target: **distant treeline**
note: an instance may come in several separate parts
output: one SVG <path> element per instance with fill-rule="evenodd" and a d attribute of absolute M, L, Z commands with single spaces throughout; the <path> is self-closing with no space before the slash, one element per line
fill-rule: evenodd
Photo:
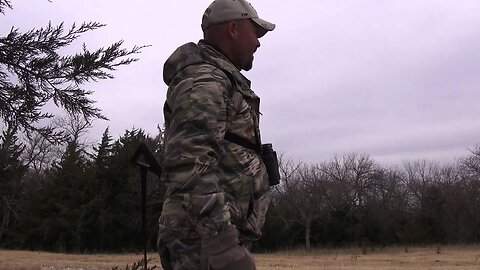
<path fill-rule="evenodd" d="M 362 247 L 401 244 L 459 244 L 480 242 L 480 145 L 472 148 L 469 155 L 450 165 L 439 165 L 434 162 L 420 160 L 404 162 L 401 166 L 387 168 L 377 163 L 367 155 L 354 153 L 332 158 L 332 160 L 316 164 L 306 164 L 286 159 L 281 159 L 282 184 L 275 189 L 274 200 L 267 220 L 265 234 L 258 247 L 264 249 L 288 248 L 294 246 L 303 246 L 308 249 L 315 246 L 332 247 L 357 245 Z"/>
<path fill-rule="evenodd" d="M 87 124 L 78 119 L 64 119 L 62 126 L 68 138 L 63 144 L 52 144 L 41 136 L 32 136 L 21 142 L 16 136 L 9 136 L 5 132 L 0 139 L 0 248 L 60 251 L 65 252 L 117 252 L 142 250 L 143 243 L 140 202 L 140 178 L 137 168 L 130 163 L 131 158 L 140 143 L 144 141 L 159 159 L 162 147 L 163 137 L 161 130 L 153 138 L 140 129 L 127 130 L 120 138 L 113 140 L 106 129 L 100 142 L 92 147 L 83 138 L 88 128 Z M 156 240 L 157 222 L 162 203 L 157 179 L 149 174 L 148 189 L 147 222 L 149 234 L 149 246 L 154 247 Z"/>
<path fill-rule="evenodd" d="M 307 164 L 281 157 L 281 184 L 273 189 L 274 197 L 266 222 L 264 236 L 253 248 L 257 251 L 304 246 L 308 248 L 324 246 L 454 243 L 480 242 L 480 147 L 475 147 L 469 155 L 455 164 L 439 166 L 432 162 L 422 161 L 407 162 L 397 168 L 386 168 L 373 161 L 368 155 L 349 154 L 318 164 Z M 63 144 L 51 143 L 42 136 L 31 134 L 21 139 L 14 133 L 4 131 L 0 138 L 0 248 L 43 250 L 70 252 L 106 252 L 139 251 L 143 246 L 140 205 L 140 186 L 138 169 L 130 164 L 130 159 L 140 143 L 145 142 L 160 161 L 163 145 L 163 133 L 161 129 L 153 137 L 140 129 L 128 130 L 114 141 L 106 129 L 99 143 L 89 144 L 83 139 L 90 125 L 75 118 L 63 120 L 61 126 L 67 136 Z M 164 188 L 153 175 L 149 175 L 147 203 L 148 248 L 155 249 L 158 217 L 161 211 Z"/>

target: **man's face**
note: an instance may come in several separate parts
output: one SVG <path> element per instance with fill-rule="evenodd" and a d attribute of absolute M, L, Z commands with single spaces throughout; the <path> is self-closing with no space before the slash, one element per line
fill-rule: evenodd
<path fill-rule="evenodd" d="M 246 71 L 250 70 L 253 65 L 253 55 L 257 49 L 260 45 L 257 35 L 259 30 L 255 23 L 249 19 L 248 19 L 238 21 L 238 26 L 237 28 L 238 34 L 235 41 L 235 64 L 240 68 Z"/>

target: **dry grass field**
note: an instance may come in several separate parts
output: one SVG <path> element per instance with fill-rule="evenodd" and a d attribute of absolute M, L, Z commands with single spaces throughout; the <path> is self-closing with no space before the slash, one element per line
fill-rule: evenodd
<path fill-rule="evenodd" d="M 439 248 L 431 247 L 388 248 L 369 250 L 364 254 L 358 249 L 344 249 L 338 250 L 334 249 L 316 250 L 308 253 L 303 251 L 287 251 L 268 254 L 255 254 L 258 270 L 283 270 L 300 269 L 311 270 L 315 269 L 324 270 L 369 270 L 373 269 L 392 270 L 406 269 L 411 270 L 476 270 L 480 269 L 480 246 L 452 246 Z M 0 250 L 0 270 L 55 270 L 60 269 L 79 270 L 110 269 L 114 266 L 124 269 L 127 264 L 131 265 L 142 258 L 142 254 L 126 254 L 76 255 L 41 252 L 19 251 L 12 251 Z M 158 255 L 154 254 L 149 254 L 152 260 L 150 265 L 159 265 Z"/>

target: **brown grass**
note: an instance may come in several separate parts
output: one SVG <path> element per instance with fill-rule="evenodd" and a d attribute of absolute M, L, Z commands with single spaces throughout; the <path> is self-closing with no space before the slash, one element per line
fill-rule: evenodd
<path fill-rule="evenodd" d="M 432 247 L 389 248 L 370 250 L 364 252 L 360 249 L 325 249 L 308 252 L 299 250 L 278 252 L 269 254 L 255 254 L 258 270 L 285 270 L 298 269 L 311 270 L 315 269 L 324 270 L 369 270 L 373 269 L 392 270 L 467 270 L 480 269 L 480 251 L 479 246 L 448 246 L 439 248 Z M 82 255 L 61 254 L 44 252 L 16 251 L 0 250 L 0 270 L 81 270 L 91 270 L 110 269 L 114 266 L 119 266 L 119 269 L 124 269 L 127 264 L 131 264 L 143 258 L 142 254 L 116 254 Z M 148 255 L 153 259 L 149 265 L 160 265 L 158 255 L 153 253 Z"/>

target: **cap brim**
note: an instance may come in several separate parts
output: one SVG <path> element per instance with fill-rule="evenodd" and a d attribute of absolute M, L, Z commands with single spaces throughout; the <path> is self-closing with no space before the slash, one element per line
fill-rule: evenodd
<path fill-rule="evenodd" d="M 261 32 L 260 30 L 257 36 L 259 37 L 259 38 L 263 36 L 269 31 L 273 31 L 275 28 L 275 24 L 269 22 L 260 18 L 251 18 L 260 28 Z"/>

